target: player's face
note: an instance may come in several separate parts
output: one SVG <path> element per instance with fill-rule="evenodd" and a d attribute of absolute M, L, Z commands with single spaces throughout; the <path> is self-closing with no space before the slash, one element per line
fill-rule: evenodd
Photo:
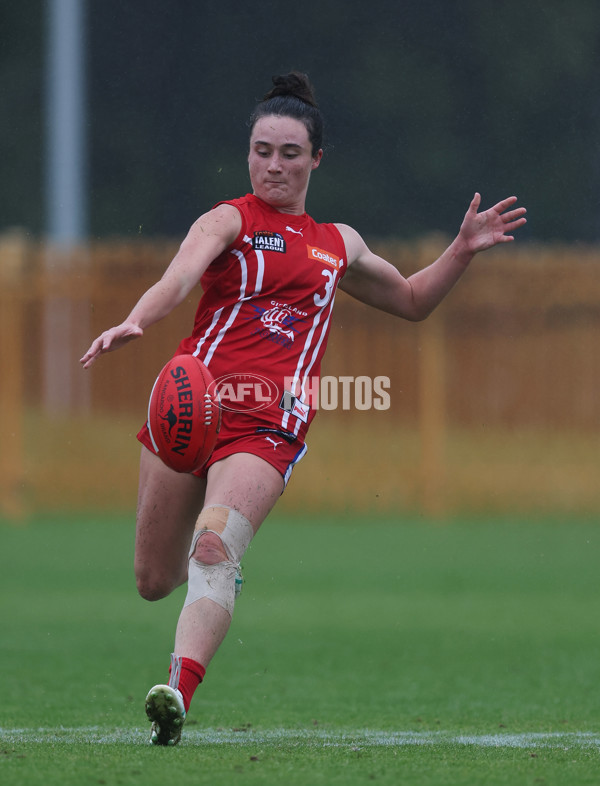
<path fill-rule="evenodd" d="M 307 129 L 301 121 L 294 118 L 274 116 L 261 117 L 256 123 L 251 134 L 249 157 L 249 173 L 255 195 L 267 202 L 280 211 L 300 214 L 304 212 L 306 194 L 311 172 L 318 167 L 322 156 L 322 149 L 314 157 Z"/>

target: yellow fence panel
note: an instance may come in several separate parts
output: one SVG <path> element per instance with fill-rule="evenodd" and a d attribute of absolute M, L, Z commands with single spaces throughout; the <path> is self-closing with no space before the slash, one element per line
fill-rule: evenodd
<path fill-rule="evenodd" d="M 329 347 L 321 372 L 338 402 L 324 401 L 309 436 L 309 455 L 297 468 L 282 502 L 283 507 L 392 513 L 411 510 L 440 516 L 458 510 L 503 510 L 600 512 L 598 464 L 600 361 L 600 250 L 595 248 L 526 246 L 515 243 L 483 254 L 432 317 L 416 326 L 368 308 L 338 293 Z M 2 513 L 16 517 L 34 509 L 134 507 L 138 449 L 134 434 L 145 418 L 149 391 L 157 373 L 191 326 L 200 290 L 140 341 L 104 357 L 87 373 L 77 363 L 93 336 L 124 318 L 138 297 L 160 276 L 179 245 L 170 240 L 96 242 L 67 253 L 30 241 L 17 233 L 0 237 L 0 485 Z M 431 261 L 445 246 L 442 238 L 429 238 L 420 243 L 371 244 L 407 275 Z M 379 409 L 365 401 L 366 380 L 384 385 L 389 406 Z"/>

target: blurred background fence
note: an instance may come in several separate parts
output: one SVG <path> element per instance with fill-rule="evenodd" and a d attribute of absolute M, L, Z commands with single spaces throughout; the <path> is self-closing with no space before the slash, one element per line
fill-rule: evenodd
<path fill-rule="evenodd" d="M 563 514 L 600 512 L 600 485 L 598 478 L 600 352 L 600 250 L 592 247 L 513 245 L 482 254 L 443 305 L 425 322 L 414 325 L 371 310 L 339 292 L 323 374 L 334 378 L 389 377 L 389 409 L 357 409 L 351 382 L 349 406 L 320 411 L 309 434 L 309 455 L 297 468 L 281 505 L 289 509 L 379 512 L 409 511 L 442 516 L 456 512 L 501 512 L 511 510 Z M 148 394 L 159 369 L 190 330 L 199 291 L 166 320 L 148 330 L 145 338 L 101 359 L 88 373 L 81 370 L 78 361 L 94 336 L 122 320 L 142 292 L 159 277 L 178 247 L 173 241 L 99 241 L 65 253 L 12 232 L 0 237 L 0 470 L 2 513 L 17 517 L 42 509 L 134 509 L 139 447 L 134 435 L 145 418 Z M 432 260 L 445 246 L 444 238 L 432 237 L 410 243 L 370 243 L 407 275 Z"/>

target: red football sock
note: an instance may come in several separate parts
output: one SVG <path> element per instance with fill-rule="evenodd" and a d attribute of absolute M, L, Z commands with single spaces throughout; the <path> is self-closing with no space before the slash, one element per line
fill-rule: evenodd
<path fill-rule="evenodd" d="M 170 680 L 169 684 L 173 687 L 179 689 L 183 697 L 184 705 L 187 714 L 194 692 L 205 676 L 206 670 L 201 664 L 194 660 L 186 657 L 176 658 L 181 661 L 178 684 L 173 684 L 172 672 L 173 664 L 169 667 Z"/>

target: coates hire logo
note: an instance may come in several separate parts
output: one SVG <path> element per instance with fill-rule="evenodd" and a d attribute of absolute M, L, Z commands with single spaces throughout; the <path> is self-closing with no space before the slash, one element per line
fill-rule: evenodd
<path fill-rule="evenodd" d="M 335 255 L 317 247 L 314 247 L 307 244 L 308 259 L 317 260 L 330 266 L 338 270 L 340 269 L 340 258 Z"/>
<path fill-rule="evenodd" d="M 223 375 L 210 384 L 208 391 L 212 396 L 219 399 L 223 409 L 236 412 L 249 412 L 263 409 L 279 399 L 281 395 L 276 385 L 270 380 L 257 374 L 232 373 L 234 374 Z"/>

